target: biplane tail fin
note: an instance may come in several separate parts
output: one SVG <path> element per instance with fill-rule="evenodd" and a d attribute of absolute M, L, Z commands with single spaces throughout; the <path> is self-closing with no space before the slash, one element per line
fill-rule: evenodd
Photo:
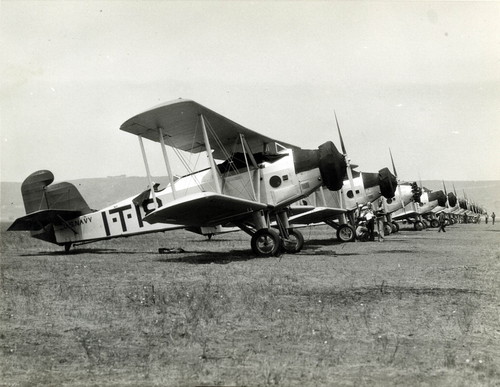
<path fill-rule="evenodd" d="M 92 211 L 77 189 L 73 184 L 65 182 L 53 184 L 54 178 L 53 174 L 47 170 L 40 170 L 29 175 L 24 181 L 21 186 L 21 191 L 25 209 L 27 215 L 18 219 L 10 226 L 8 230 L 13 231 L 36 231 L 44 229 L 50 225 L 63 223 L 67 220 L 92 212 Z"/>

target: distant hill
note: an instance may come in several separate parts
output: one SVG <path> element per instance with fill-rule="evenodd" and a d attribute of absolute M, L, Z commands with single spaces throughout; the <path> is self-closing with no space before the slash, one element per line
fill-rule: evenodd
<path fill-rule="evenodd" d="M 138 194 L 147 188 L 148 182 L 147 177 L 114 176 L 116 177 L 79 179 L 69 181 L 77 187 L 91 208 L 98 209 L 108 206 L 116 202 Z M 454 185 L 459 196 L 463 198 L 463 191 L 465 190 L 467 197 L 484 206 L 490 214 L 493 210 L 500 215 L 500 181 L 463 181 L 445 182 L 447 190 L 452 191 Z M 0 221 L 11 221 L 25 214 L 20 188 L 22 183 L 12 182 L 1 182 L 0 209 Z M 434 180 L 422 181 L 423 186 L 433 190 L 443 190 L 442 181 Z M 163 186 L 167 184 L 168 179 L 164 177 L 154 177 L 153 180 Z"/>

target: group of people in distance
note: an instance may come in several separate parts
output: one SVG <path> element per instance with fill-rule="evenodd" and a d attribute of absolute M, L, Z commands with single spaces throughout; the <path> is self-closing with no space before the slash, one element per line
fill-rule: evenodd
<path fill-rule="evenodd" d="M 379 242 L 384 242 L 384 215 L 383 211 L 374 211 L 371 202 L 368 202 L 365 206 L 361 207 L 357 220 L 356 236 L 361 240 L 367 240 L 374 241 L 377 234 Z M 438 216 L 439 227 L 438 228 L 438 232 L 446 232 L 445 228 L 448 223 L 448 217 L 445 212 L 441 212 Z M 495 219 L 496 215 L 493 211 L 491 217 L 493 226 L 495 223 Z M 485 223 L 487 224 L 490 216 L 486 213 L 485 216 Z M 375 226 L 377 226 L 377 233 L 375 231 Z"/>
<path fill-rule="evenodd" d="M 496 218 L 495 212 L 492 212 L 491 217 L 493 226 L 495 223 L 495 216 Z M 485 215 L 485 223 L 488 224 L 489 216 L 487 212 Z"/>

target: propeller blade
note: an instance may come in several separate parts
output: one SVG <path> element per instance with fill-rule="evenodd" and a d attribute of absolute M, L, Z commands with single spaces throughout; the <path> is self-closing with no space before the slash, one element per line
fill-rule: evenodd
<path fill-rule="evenodd" d="M 334 113 L 336 121 L 339 137 L 340 139 L 342 152 L 346 155 L 348 155 L 347 154 L 344 142 L 343 141 L 339 124 L 336 114 L 335 110 Z"/>
<path fill-rule="evenodd" d="M 398 177 L 396 170 L 395 165 L 393 158 L 393 157 L 390 147 L 389 149 L 390 155 L 393 168 L 394 175 L 397 177 Z"/>

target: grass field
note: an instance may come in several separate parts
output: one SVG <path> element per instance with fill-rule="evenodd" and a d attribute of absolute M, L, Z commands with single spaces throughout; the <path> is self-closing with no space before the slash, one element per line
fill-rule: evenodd
<path fill-rule="evenodd" d="M 183 231 L 114 240 L 83 246 L 66 256 L 60 248 L 29 238 L 28 234 L 1 232 L 1 304 L 0 309 L 1 385 L 138 386 L 169 385 L 179 386 L 210 385 L 260 386 L 264 385 L 359 386 L 368 385 L 477 386 L 500 385 L 500 225 L 452 225 L 445 234 L 432 230 L 415 232 L 408 229 L 387 237 L 385 242 L 337 244 L 331 237 L 334 231 L 327 226 L 303 229 L 306 245 L 302 253 L 274 258 L 257 259 L 252 256 L 247 234 L 236 233 L 217 236 L 211 241 Z M 158 247 L 183 248 L 183 253 L 158 254 Z"/>

